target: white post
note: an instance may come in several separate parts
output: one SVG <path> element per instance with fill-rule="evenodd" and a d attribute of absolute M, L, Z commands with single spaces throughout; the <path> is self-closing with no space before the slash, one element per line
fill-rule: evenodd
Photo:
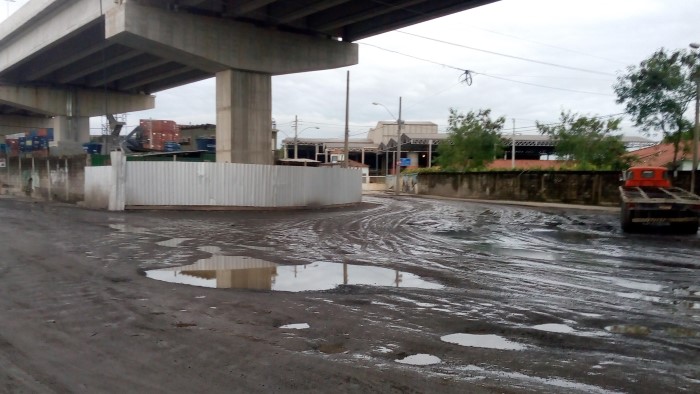
<path fill-rule="evenodd" d="M 126 170 L 126 158 L 122 151 L 112 151 L 110 155 L 112 172 L 112 176 L 110 188 L 109 202 L 108 209 L 111 211 L 123 211 L 125 208 L 125 192 Z"/>
<path fill-rule="evenodd" d="M 69 195 L 70 189 L 70 176 L 68 163 L 68 159 L 64 159 L 65 167 L 65 201 L 69 201 L 70 193 Z"/>
<path fill-rule="evenodd" d="M 50 161 L 47 157 L 46 163 L 47 173 L 47 178 L 48 184 L 47 182 L 48 190 L 48 200 L 52 202 L 52 183 L 51 176 Z"/>

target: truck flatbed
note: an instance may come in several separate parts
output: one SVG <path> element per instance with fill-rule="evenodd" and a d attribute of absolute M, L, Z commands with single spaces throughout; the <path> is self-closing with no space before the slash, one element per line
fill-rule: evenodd
<path fill-rule="evenodd" d="M 624 184 L 619 187 L 621 203 L 621 229 L 626 232 L 634 232 L 641 229 L 641 226 L 663 226 L 671 231 L 692 234 L 698 233 L 700 210 L 700 196 L 681 188 L 672 186 L 668 174 L 668 169 L 661 167 L 632 167 L 623 174 Z"/>

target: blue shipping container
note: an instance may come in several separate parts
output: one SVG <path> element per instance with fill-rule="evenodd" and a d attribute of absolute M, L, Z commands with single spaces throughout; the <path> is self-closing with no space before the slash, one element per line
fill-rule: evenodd
<path fill-rule="evenodd" d="M 168 141 L 164 143 L 164 151 L 167 152 L 173 152 L 180 151 L 181 149 L 181 147 L 179 143 L 172 141 Z"/>
<path fill-rule="evenodd" d="M 102 149 L 102 144 L 96 143 L 84 143 L 83 146 L 83 150 L 88 154 L 100 154 Z"/>
<path fill-rule="evenodd" d="M 205 150 L 209 152 L 216 152 L 216 139 L 214 138 L 207 138 L 199 137 L 201 138 L 197 138 L 196 142 L 198 151 L 199 150 Z"/>

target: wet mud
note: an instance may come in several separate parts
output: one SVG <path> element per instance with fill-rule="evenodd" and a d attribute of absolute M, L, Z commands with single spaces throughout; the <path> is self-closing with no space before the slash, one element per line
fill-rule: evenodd
<path fill-rule="evenodd" d="M 353 392 L 596 392 L 699 392 L 700 383 L 700 235 L 622 234 L 616 213 L 553 208 L 538 208 L 402 197 L 366 196 L 362 205 L 347 208 L 281 212 L 95 212 L 65 206 L 0 199 L 0 234 L 6 243 L 0 269 L 0 386 L 10 392 L 119 391 L 144 392 L 318 391 Z"/>

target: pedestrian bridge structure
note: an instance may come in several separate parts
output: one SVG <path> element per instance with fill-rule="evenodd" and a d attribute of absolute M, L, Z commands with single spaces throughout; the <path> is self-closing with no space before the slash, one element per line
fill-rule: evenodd
<path fill-rule="evenodd" d="M 216 76 L 217 162 L 272 164 L 270 152 L 271 108 L 271 76 L 351 66 L 358 63 L 357 40 L 489 3 L 497 0 L 208 0 L 31 0 L 0 25 L 0 126 L 0 134 L 11 134 L 19 128 L 54 127 L 54 138 L 68 151 L 89 138 L 89 117 L 123 113 L 154 108 L 156 92 Z"/>

